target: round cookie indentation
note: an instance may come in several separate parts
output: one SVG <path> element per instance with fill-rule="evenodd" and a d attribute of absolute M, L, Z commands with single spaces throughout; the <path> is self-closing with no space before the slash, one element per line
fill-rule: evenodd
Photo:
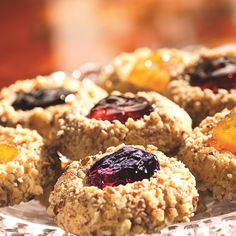
<path fill-rule="evenodd" d="M 19 153 L 19 151 L 15 145 L 3 142 L 0 142 L 0 154 L 1 152 L 0 164 L 4 164 L 10 161 L 12 161 L 16 158 Z"/>
<path fill-rule="evenodd" d="M 141 118 L 145 115 L 149 115 L 153 110 L 153 108 L 151 104 L 145 98 L 141 97 L 132 97 L 134 98 L 122 96 L 111 95 L 101 100 L 92 108 L 88 117 L 92 119 L 93 118 L 99 120 L 109 120 L 107 121 L 119 120 L 121 123 L 125 123 L 128 119 L 129 117 L 133 119 L 133 120 L 137 120 Z"/>
<path fill-rule="evenodd" d="M 188 74 L 190 78 L 190 82 L 189 80 L 191 86 L 198 86 L 202 89 L 210 89 L 215 93 L 217 93 L 219 89 L 225 89 L 227 90 L 236 89 L 236 58 L 234 57 L 230 57 L 224 56 L 226 57 L 212 58 L 213 59 L 207 58 L 201 58 L 201 61 L 194 67 L 196 68 L 192 68 L 193 71 L 189 73 Z"/>
<path fill-rule="evenodd" d="M 69 94 L 74 94 L 69 91 L 61 87 L 56 87 L 58 88 L 45 89 L 41 89 L 27 93 L 22 93 L 18 94 L 15 100 L 12 105 L 15 109 L 16 110 L 23 110 L 25 111 L 30 110 L 37 107 L 46 108 L 50 106 L 53 106 L 62 104 L 66 103 L 66 98 Z"/>
<path fill-rule="evenodd" d="M 141 59 L 137 61 L 127 80 L 134 84 L 141 89 L 144 88 L 147 90 L 153 90 L 159 92 L 163 92 L 163 91 L 170 80 L 171 79 L 170 72 L 168 69 L 168 65 L 167 65 L 169 61 L 175 61 L 177 66 L 177 60 L 174 60 L 168 52 L 164 53 L 156 52 L 148 56 L 148 57 Z"/>
<path fill-rule="evenodd" d="M 159 164 L 156 156 L 150 153 L 144 151 L 140 149 L 129 146 L 126 146 L 114 153 L 108 155 L 104 157 L 95 163 L 90 169 L 87 174 L 88 178 L 88 183 L 92 186 L 96 186 L 102 189 L 107 186 L 117 186 L 121 184 L 124 185 L 145 179 L 149 179 L 153 175 L 155 171 L 159 170 Z"/>
<path fill-rule="evenodd" d="M 228 151 L 234 154 L 236 154 L 236 145 L 235 141 L 236 133 L 236 115 L 235 113 L 221 121 L 213 128 L 212 133 L 212 137 L 208 140 L 208 144 L 213 147 L 214 147 L 219 151 Z"/>

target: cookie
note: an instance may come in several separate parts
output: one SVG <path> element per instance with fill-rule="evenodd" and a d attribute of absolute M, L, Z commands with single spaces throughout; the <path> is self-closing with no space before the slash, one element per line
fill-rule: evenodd
<path fill-rule="evenodd" d="M 44 144 L 43 140 L 39 134 L 35 131 L 28 130 L 18 126 L 16 128 L 0 127 L 0 202 L 0 207 L 18 204 L 23 201 L 28 201 L 37 196 L 43 194 L 43 188 L 45 187 L 54 179 L 55 173 L 53 169 L 55 163 L 53 163 Z"/>
<path fill-rule="evenodd" d="M 199 60 L 194 63 L 187 66 L 184 70 L 184 72 L 177 76 L 175 80 L 171 81 L 167 86 L 164 94 L 187 111 L 193 120 L 193 125 L 196 126 L 207 116 L 211 116 L 225 108 L 233 108 L 236 104 L 236 47 L 227 47 L 226 48 L 222 48 L 203 50 L 200 54 Z"/>
<path fill-rule="evenodd" d="M 226 109 L 223 111 L 216 114 L 212 117 L 208 117 L 201 122 L 200 126 L 195 128 L 192 133 L 185 140 L 185 142 L 178 156 L 181 161 L 183 161 L 194 175 L 199 185 L 199 190 L 208 190 L 212 191 L 214 198 L 219 200 L 223 199 L 236 200 L 236 191 L 235 187 L 236 175 L 236 159 L 235 139 L 236 109 L 230 111 Z"/>
<path fill-rule="evenodd" d="M 100 76 L 101 78 L 100 85 L 105 89 L 110 92 L 117 90 L 123 92 L 154 91 L 152 90 L 162 93 L 167 84 L 173 76 L 181 72 L 184 66 L 192 61 L 196 60 L 197 54 L 183 51 L 175 49 L 160 49 L 156 51 L 146 48 L 141 48 L 131 53 L 123 53 L 115 58 L 112 64 L 104 67 Z"/>
<path fill-rule="evenodd" d="M 80 81 L 70 77 L 66 76 L 66 74 L 61 72 L 57 72 L 49 76 L 39 76 L 34 79 L 21 81 L 16 82 L 10 86 L 2 89 L 0 92 L 0 124 L 4 126 L 10 126 L 14 127 L 18 124 L 28 128 L 37 130 L 42 136 L 48 140 L 52 138 L 54 117 L 59 113 L 70 109 L 75 106 L 81 108 L 81 110 L 89 104 L 93 104 L 107 95 L 105 91 L 98 87 L 93 82 L 88 80 Z"/>
<path fill-rule="evenodd" d="M 174 158 L 170 158 L 158 151 L 156 147 L 152 146 L 145 148 L 142 146 L 126 146 L 123 144 L 117 147 L 111 147 L 104 153 L 86 157 L 82 160 L 73 162 L 59 179 L 50 197 L 50 205 L 48 209 L 48 213 L 63 230 L 78 235 L 134 235 L 142 233 L 150 233 L 157 232 L 165 226 L 176 222 L 187 221 L 193 216 L 198 200 L 198 195 L 195 185 L 195 179 L 185 166 Z"/>
<path fill-rule="evenodd" d="M 123 94 L 116 92 L 99 102 L 92 108 L 88 109 L 86 116 L 76 112 L 66 112 L 58 121 L 57 129 L 58 129 L 57 135 L 51 147 L 68 158 L 73 160 L 77 160 L 87 155 L 97 154 L 100 151 L 104 151 L 110 146 L 116 146 L 122 143 L 143 145 L 145 146 L 149 144 L 157 146 L 159 150 L 166 153 L 171 152 L 178 148 L 186 135 L 191 131 L 191 120 L 187 113 L 177 105 L 159 94 L 154 92 L 139 92 L 136 94 L 129 93 Z"/>

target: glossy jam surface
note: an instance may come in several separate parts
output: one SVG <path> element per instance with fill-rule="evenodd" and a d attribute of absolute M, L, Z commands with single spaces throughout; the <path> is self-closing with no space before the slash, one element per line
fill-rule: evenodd
<path fill-rule="evenodd" d="M 189 73 L 190 79 L 190 85 L 193 86 L 197 86 L 204 90 L 205 89 L 211 89 L 214 93 L 218 93 L 218 89 L 225 89 L 227 90 L 236 89 L 236 58 L 230 57 L 219 57 L 221 58 L 212 59 L 212 60 L 204 58 L 202 60 L 194 69 L 194 71 Z"/>
<path fill-rule="evenodd" d="M 18 149 L 13 145 L 6 143 L 1 143 L 0 141 L 0 164 L 6 164 L 8 162 L 12 161 L 16 158 L 19 153 Z"/>
<path fill-rule="evenodd" d="M 23 111 L 34 109 L 32 108 L 39 107 L 45 108 L 47 107 L 56 105 L 63 104 L 66 102 L 65 100 L 67 96 L 71 94 L 72 93 L 68 91 L 63 88 L 55 88 L 51 89 L 42 89 L 38 90 L 28 93 L 20 93 L 15 100 L 12 105 L 16 110 L 25 110 Z"/>
<path fill-rule="evenodd" d="M 129 117 L 134 119 L 135 120 L 142 118 L 144 115 L 148 115 L 153 111 L 153 107 L 151 105 L 146 99 L 142 97 L 138 97 L 132 98 L 121 96 L 116 96 L 112 95 L 114 96 L 109 96 L 103 99 L 94 106 L 91 110 L 89 115 L 88 116 L 89 118 L 93 118 L 99 120 L 107 120 L 109 121 L 118 120 L 122 123 L 125 123 Z"/>
<path fill-rule="evenodd" d="M 131 183 L 136 181 L 140 181 L 144 179 L 148 179 L 153 176 L 154 172 L 160 169 L 156 156 L 152 154 L 139 149 L 127 146 L 114 153 L 108 155 L 104 157 L 95 163 L 87 173 L 88 181 L 89 185 L 96 186 L 101 189 L 107 186 L 111 186 L 126 185 L 127 183 Z"/>
<path fill-rule="evenodd" d="M 170 80 L 170 76 L 171 72 L 184 63 L 184 57 L 170 51 L 161 51 L 152 54 L 148 57 L 138 60 L 128 78 L 129 82 L 136 85 L 136 86 L 146 90 L 153 90 L 159 92 L 163 91 Z"/>
<path fill-rule="evenodd" d="M 213 128 L 212 138 L 210 138 L 208 142 L 210 146 L 211 146 L 215 147 L 218 151 L 226 151 L 236 154 L 236 115 L 234 112 L 234 114 L 218 123 L 216 127 Z"/>

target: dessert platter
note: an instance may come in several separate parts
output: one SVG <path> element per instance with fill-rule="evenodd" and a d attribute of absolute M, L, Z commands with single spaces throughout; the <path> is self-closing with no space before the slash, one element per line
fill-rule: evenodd
<path fill-rule="evenodd" d="M 103 66 L 87 65 L 72 73 L 56 72 L 50 75 L 19 81 L 0 90 L 0 231 L 1 235 L 139 235 L 236 235 L 236 229 L 236 107 L 236 46 L 224 46 L 212 49 L 202 48 L 192 51 L 173 49 L 159 49 L 155 51 L 145 48 L 119 55 L 108 65 Z"/>

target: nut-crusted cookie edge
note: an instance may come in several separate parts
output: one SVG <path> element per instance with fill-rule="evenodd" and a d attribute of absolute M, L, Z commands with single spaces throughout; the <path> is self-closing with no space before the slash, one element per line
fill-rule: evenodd
<path fill-rule="evenodd" d="M 183 146 L 182 146 L 178 155 L 178 158 L 186 164 L 186 165 L 195 176 L 199 186 L 199 190 L 204 190 L 208 189 L 212 191 L 214 198 L 219 200 L 223 199 L 234 200 L 236 199 L 236 193 L 235 186 L 236 176 L 235 172 L 236 168 L 236 164 L 235 155 L 229 152 L 221 151 L 216 150 L 213 146 L 209 146 L 208 141 L 212 136 L 212 130 L 217 124 L 219 122 L 224 119 L 231 113 L 226 108 L 223 112 L 217 113 L 212 117 L 208 117 L 201 122 L 200 126 L 195 128 L 192 133 L 186 138 Z M 236 112 L 235 108 L 232 112 Z"/>
<path fill-rule="evenodd" d="M 191 120 L 187 113 L 180 107 L 164 97 L 154 92 L 140 92 L 135 95 L 130 93 L 126 93 L 125 96 L 135 97 L 136 96 L 140 96 L 145 98 L 153 105 L 154 110 L 151 114 L 136 121 L 130 118 L 123 124 L 117 120 L 113 121 L 114 122 L 91 119 L 76 113 L 65 113 L 59 120 L 57 136 L 52 145 L 52 148 L 66 156 L 70 159 L 77 160 L 82 158 L 87 155 L 97 154 L 100 151 L 104 151 L 110 146 L 116 146 L 121 143 L 143 145 L 145 146 L 149 144 L 157 146 L 161 152 L 169 152 L 180 146 L 183 140 L 188 133 L 191 132 Z M 116 92 L 112 94 L 121 94 Z"/>
<path fill-rule="evenodd" d="M 12 160 L 4 164 L 0 164 L 0 206 L 3 207 L 4 206 L 18 204 L 22 201 L 27 201 L 31 200 L 35 196 L 43 194 L 43 188 L 49 184 L 53 180 L 55 176 L 55 171 L 53 170 L 54 162 L 49 155 L 47 149 L 44 144 L 43 140 L 36 131 L 32 131 L 18 126 L 15 128 L 17 129 L 11 128 L 0 127 L 0 132 L 2 136 L 10 137 L 11 141 L 16 147 L 19 153 L 14 160 Z"/>
<path fill-rule="evenodd" d="M 161 169 L 154 174 L 149 180 L 140 181 L 125 185 L 120 185 L 116 187 L 105 187 L 103 190 L 96 187 L 88 186 L 85 181 L 86 173 L 93 163 L 105 156 L 118 150 L 124 146 L 124 144 L 117 147 L 110 147 L 105 153 L 92 156 L 78 162 L 74 161 L 60 178 L 55 186 L 54 190 L 50 197 L 51 204 L 48 210 L 49 215 L 54 218 L 57 224 L 67 232 L 71 232 L 78 235 L 132 235 L 140 233 L 147 233 L 156 232 L 165 226 L 172 223 L 180 221 L 188 221 L 196 209 L 196 205 L 198 200 L 198 194 L 195 185 L 195 179 L 185 166 L 180 162 L 173 158 L 169 158 L 152 146 L 145 148 L 141 146 L 134 146 L 156 155 L 160 164 Z"/>

